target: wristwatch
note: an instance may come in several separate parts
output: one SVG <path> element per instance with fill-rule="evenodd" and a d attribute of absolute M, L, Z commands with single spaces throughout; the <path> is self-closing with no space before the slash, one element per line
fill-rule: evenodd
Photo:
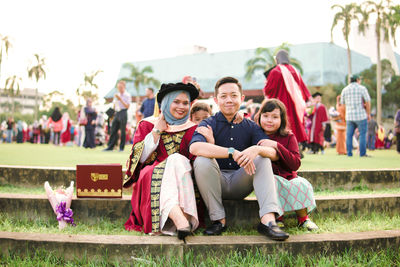
<path fill-rule="evenodd" d="M 159 135 L 161 135 L 161 131 L 159 129 L 155 128 L 154 127 L 152 131 Z"/>
<path fill-rule="evenodd" d="M 228 149 L 228 153 L 229 159 L 233 160 L 231 159 L 233 159 L 233 155 L 235 151 L 235 149 L 233 147 L 229 147 Z"/>

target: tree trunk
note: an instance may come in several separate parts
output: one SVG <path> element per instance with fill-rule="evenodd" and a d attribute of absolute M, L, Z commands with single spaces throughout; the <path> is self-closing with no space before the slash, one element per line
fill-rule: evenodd
<path fill-rule="evenodd" d="M 350 49 L 348 40 L 346 40 L 347 46 L 347 51 L 348 67 L 348 76 L 347 81 L 349 85 L 350 83 L 350 81 L 352 73 L 351 55 L 351 51 Z"/>
<path fill-rule="evenodd" d="M 35 93 L 35 105 L 34 118 L 36 122 L 38 118 L 38 88 L 36 88 Z"/>
<path fill-rule="evenodd" d="M 382 81 L 381 61 L 380 48 L 380 36 L 378 33 L 377 40 L 377 68 L 376 72 L 377 80 L 377 89 L 376 87 L 377 93 L 377 123 L 380 125 L 382 121 L 382 99 L 381 95 Z"/>

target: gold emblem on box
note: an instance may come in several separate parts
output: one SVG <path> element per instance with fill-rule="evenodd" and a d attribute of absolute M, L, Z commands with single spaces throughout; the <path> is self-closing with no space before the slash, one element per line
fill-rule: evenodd
<path fill-rule="evenodd" d="M 96 189 L 90 189 L 90 192 L 88 189 L 84 189 L 83 191 L 80 189 L 77 190 L 77 195 L 80 196 L 107 196 L 111 197 L 112 196 L 116 197 L 121 196 L 121 189 L 119 189 L 116 191 L 113 189 L 110 190 L 106 189 L 103 191 L 100 189 L 94 190 Z"/>
<path fill-rule="evenodd" d="M 93 180 L 95 182 L 99 180 L 108 180 L 108 174 L 92 173 L 91 174 L 91 180 Z"/>

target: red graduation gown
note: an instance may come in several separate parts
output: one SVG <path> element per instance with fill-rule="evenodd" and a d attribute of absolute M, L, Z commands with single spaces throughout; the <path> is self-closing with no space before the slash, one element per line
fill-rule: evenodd
<path fill-rule="evenodd" d="M 312 143 L 317 143 L 323 146 L 324 140 L 324 124 L 329 121 L 326 108 L 322 103 L 320 103 L 316 105 L 316 109 L 311 119 L 312 119 L 311 129 L 309 133 L 309 142 Z"/>
<path fill-rule="evenodd" d="M 295 107 L 294 109 L 295 104 L 287 91 L 285 83 L 279 66 L 277 66 L 269 72 L 267 79 L 266 84 L 263 90 L 264 94 L 267 98 L 277 98 L 285 104 L 287 111 L 287 115 L 290 129 L 291 129 L 299 142 L 307 141 L 307 135 L 304 126 L 297 117 Z M 285 65 L 299 86 L 304 100 L 307 101 L 311 96 L 309 91 L 303 81 L 300 75 L 298 76 L 292 66 L 286 63 Z"/>
<path fill-rule="evenodd" d="M 129 187 L 133 182 L 133 190 L 131 202 L 132 206 L 132 210 L 130 216 L 125 225 L 125 230 L 134 230 L 146 233 L 157 232 L 157 222 L 159 225 L 159 209 L 157 214 L 154 209 L 154 198 L 159 199 L 159 192 L 164 165 L 169 154 L 174 153 L 179 153 L 186 157 L 190 160 L 194 160 L 195 156 L 189 153 L 189 143 L 195 130 L 198 127 L 194 123 L 188 122 L 183 125 L 173 126 L 165 133 L 163 133 L 158 146 L 146 162 L 142 164 L 139 162 L 143 149 L 144 140 L 147 134 L 151 132 L 154 126 L 150 118 L 140 122 L 134 136 L 132 150 L 129 161 L 129 165 L 124 180 L 124 187 Z M 159 180 L 158 192 L 154 193 L 153 181 L 157 175 Z M 165 143 L 169 144 L 166 147 Z"/>

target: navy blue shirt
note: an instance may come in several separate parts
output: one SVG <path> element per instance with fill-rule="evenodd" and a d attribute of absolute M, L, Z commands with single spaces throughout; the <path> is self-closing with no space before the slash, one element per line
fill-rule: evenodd
<path fill-rule="evenodd" d="M 153 115 L 154 112 L 155 98 L 150 99 L 146 98 L 143 102 L 141 108 L 140 107 L 140 112 L 143 114 L 144 118 L 148 117 Z"/>
<path fill-rule="evenodd" d="M 268 138 L 261 128 L 254 122 L 248 119 L 244 118 L 242 122 L 238 124 L 234 124 L 233 122 L 228 122 L 225 117 L 221 112 L 217 112 L 216 114 L 202 121 L 198 127 L 210 125 L 212 128 L 215 141 L 215 145 L 223 147 L 232 147 L 239 151 L 242 151 L 251 146 L 257 144 L 259 140 Z M 227 158 L 225 159 L 216 159 L 221 170 L 222 169 L 231 169 L 235 170 L 241 167 L 232 159 Z M 207 142 L 205 137 L 196 131 L 191 140 L 190 144 L 197 142 Z"/>

